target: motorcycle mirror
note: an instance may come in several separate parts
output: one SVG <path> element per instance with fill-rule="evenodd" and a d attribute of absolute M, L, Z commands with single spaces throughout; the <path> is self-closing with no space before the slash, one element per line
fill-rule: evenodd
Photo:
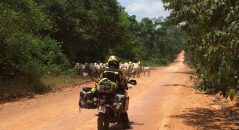
<path fill-rule="evenodd" d="M 128 83 L 133 85 L 137 85 L 137 81 L 135 80 L 129 80 Z"/>

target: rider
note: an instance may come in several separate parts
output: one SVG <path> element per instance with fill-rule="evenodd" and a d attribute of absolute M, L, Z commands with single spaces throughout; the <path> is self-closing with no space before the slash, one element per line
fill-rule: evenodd
<path fill-rule="evenodd" d="M 117 90 L 115 91 L 118 93 L 122 94 L 126 94 L 126 90 L 128 89 L 127 85 L 127 81 L 125 77 L 123 77 L 123 74 L 119 68 L 119 65 L 120 61 L 118 57 L 114 56 L 110 56 L 108 60 L 108 69 L 105 70 L 101 76 L 101 78 L 107 78 L 112 81 L 116 83 L 118 86 Z M 120 115 L 122 115 L 122 119 L 124 127 L 126 128 L 130 127 L 129 125 L 129 121 L 127 112 L 125 112 Z"/>
<path fill-rule="evenodd" d="M 112 81 L 116 83 L 118 86 L 117 94 L 118 93 L 125 94 L 127 89 L 128 89 L 127 85 L 127 81 L 125 77 L 124 77 L 122 72 L 119 68 L 119 65 L 120 61 L 118 57 L 114 56 L 110 56 L 108 60 L 108 69 L 107 69 L 102 73 L 101 78 L 107 78 Z"/>

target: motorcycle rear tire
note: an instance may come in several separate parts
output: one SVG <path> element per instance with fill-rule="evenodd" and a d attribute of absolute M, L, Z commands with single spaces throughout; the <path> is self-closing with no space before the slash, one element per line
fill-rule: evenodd
<path fill-rule="evenodd" d="M 130 128 L 130 124 L 128 116 L 128 113 L 127 112 L 123 112 L 122 114 L 121 112 L 121 118 L 122 124 L 124 128 Z"/>
<path fill-rule="evenodd" d="M 105 115 L 107 114 L 101 113 L 100 114 L 99 112 L 97 121 L 98 125 L 98 130 L 108 130 L 109 128 L 109 120 L 107 116 Z"/>

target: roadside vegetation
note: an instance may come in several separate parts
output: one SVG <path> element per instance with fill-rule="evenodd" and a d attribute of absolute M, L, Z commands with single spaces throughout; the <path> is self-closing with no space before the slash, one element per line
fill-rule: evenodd
<path fill-rule="evenodd" d="M 181 24 L 183 29 L 186 31 L 188 36 L 190 36 L 190 52 L 188 56 L 191 62 L 195 67 L 199 75 L 198 81 L 198 88 L 204 90 L 209 90 L 215 92 L 221 92 L 221 94 L 227 98 L 233 99 L 239 88 L 239 32 L 239 0 L 213 0 L 201 1 L 163 0 L 166 4 L 166 8 L 172 10 L 172 14 L 171 15 L 177 22 Z"/>
<path fill-rule="evenodd" d="M 60 86 L 65 86 L 72 83 L 79 82 L 80 77 L 75 76 L 75 72 L 72 72 L 73 67 L 76 62 L 83 63 L 88 62 L 105 62 L 107 56 L 112 55 L 116 55 L 127 61 L 141 61 L 145 65 L 151 65 L 166 64 L 172 61 L 178 52 L 185 48 L 187 41 L 187 37 L 173 21 L 170 17 L 165 19 L 159 18 L 151 19 L 147 18 L 137 21 L 135 16 L 129 16 L 116 0 L 93 1 L 83 0 L 0 0 L 0 81 L 0 100 L 11 97 L 16 97 L 29 95 L 51 91 Z"/>

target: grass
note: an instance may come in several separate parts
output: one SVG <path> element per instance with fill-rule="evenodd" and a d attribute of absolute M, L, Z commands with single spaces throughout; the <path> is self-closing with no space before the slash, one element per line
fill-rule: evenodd
<path fill-rule="evenodd" d="M 89 80 L 76 75 L 69 74 L 67 75 L 49 76 L 45 76 L 41 78 L 22 78 L 13 79 L 6 81 L 0 81 L 0 101 L 6 101 L 13 100 L 24 97 L 32 97 L 36 94 L 43 94 L 49 92 L 55 91 L 66 87 L 72 86 L 76 84 L 81 83 L 87 80 Z"/>
<path fill-rule="evenodd" d="M 153 67 L 158 67 L 168 65 L 170 63 L 172 63 L 172 61 L 166 60 L 163 62 L 157 62 L 150 60 L 146 60 L 148 61 L 142 61 L 142 65 L 144 66 Z"/>
<path fill-rule="evenodd" d="M 76 75 L 61 75 L 59 76 L 47 76 L 42 78 L 41 80 L 43 84 L 50 87 L 54 90 L 60 89 L 62 88 L 71 86 L 76 84 L 81 83 L 89 79 L 85 78 L 84 78 L 80 76 Z"/>

